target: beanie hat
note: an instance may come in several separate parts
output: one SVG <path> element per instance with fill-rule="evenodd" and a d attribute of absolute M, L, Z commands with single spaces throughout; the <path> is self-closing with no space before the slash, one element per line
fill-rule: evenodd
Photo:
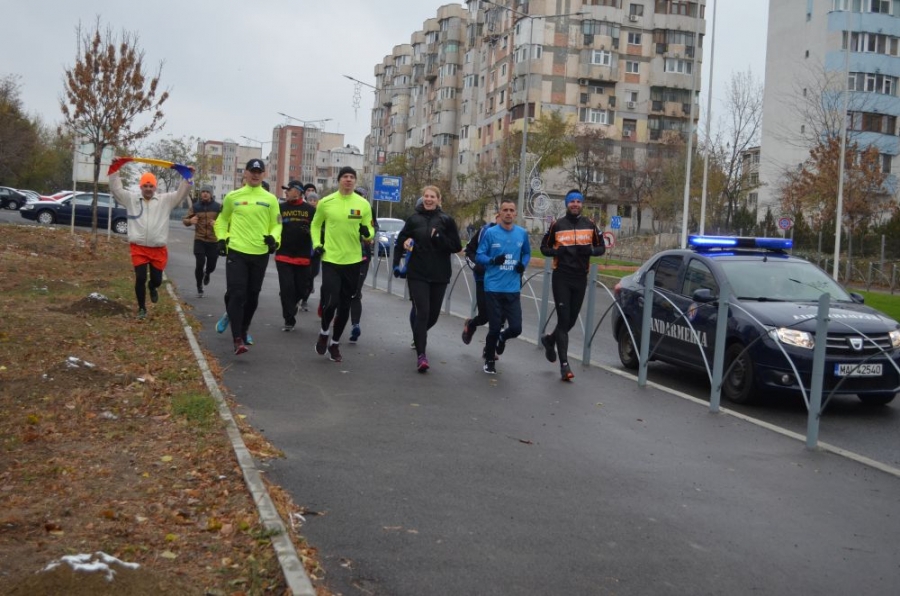
<path fill-rule="evenodd" d="M 152 184 L 155 188 L 157 185 L 157 180 L 154 174 L 146 172 L 141 176 L 139 186 L 143 186 L 148 183 Z"/>
<path fill-rule="evenodd" d="M 206 184 L 201 187 L 200 192 L 207 192 L 211 194 L 211 196 L 214 192 L 214 189 L 212 185 Z"/>
<path fill-rule="evenodd" d="M 344 166 L 339 170 L 338 177 L 338 181 L 344 174 L 352 174 L 356 179 L 357 175 L 356 170 L 349 166 Z"/>
<path fill-rule="evenodd" d="M 565 198 L 565 204 L 567 207 L 572 200 L 577 200 L 583 203 L 584 199 L 583 195 L 579 192 L 574 190 L 568 192 Z"/>

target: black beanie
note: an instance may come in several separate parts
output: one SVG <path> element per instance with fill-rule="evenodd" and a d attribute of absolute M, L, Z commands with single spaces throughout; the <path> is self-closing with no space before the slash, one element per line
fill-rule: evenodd
<path fill-rule="evenodd" d="M 352 167 L 348 166 L 344 166 L 339 170 L 338 177 L 338 181 L 344 175 L 349 173 L 353 175 L 355 179 L 357 176 L 356 172 Z"/>

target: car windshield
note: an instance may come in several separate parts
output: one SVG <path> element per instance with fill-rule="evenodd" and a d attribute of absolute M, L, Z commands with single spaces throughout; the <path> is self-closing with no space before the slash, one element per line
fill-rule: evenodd
<path fill-rule="evenodd" d="M 395 233 L 401 231 L 404 225 L 404 221 L 379 221 L 379 226 L 380 232 L 385 233 Z"/>
<path fill-rule="evenodd" d="M 822 293 L 829 293 L 832 299 L 840 301 L 851 301 L 849 294 L 821 270 L 812 264 L 807 262 L 770 258 L 766 260 L 740 261 L 729 261 L 723 260 L 719 262 L 734 292 L 739 298 L 753 300 L 802 301 L 817 301 Z"/>

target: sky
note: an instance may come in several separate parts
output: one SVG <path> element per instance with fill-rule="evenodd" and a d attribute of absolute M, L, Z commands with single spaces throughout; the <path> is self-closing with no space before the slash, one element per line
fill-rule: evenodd
<path fill-rule="evenodd" d="M 374 84 L 374 67 L 399 44 L 408 43 L 412 34 L 445 3 L 438 0 L 259 0 L 254 3 L 220 0 L 160 1 L 138 5 L 117 0 L 31 0 L 4 12 L 3 49 L 0 53 L 0 76 L 19 74 L 24 108 L 49 123 L 59 123 L 64 69 L 74 65 L 78 22 L 90 28 L 98 16 L 115 31 L 126 30 L 137 33 L 146 64 L 155 68 L 163 61 L 161 84 L 171 92 L 164 106 L 166 126 L 155 138 L 191 136 L 215 140 L 229 139 L 248 145 L 259 145 L 244 139 L 270 140 L 273 126 L 289 123 L 279 112 L 307 121 L 331 119 L 321 124 L 326 131 L 344 133 L 346 142 L 361 148 L 369 127 L 373 98 L 371 90 L 362 88 L 359 109 L 354 108 L 355 85 L 344 74 Z M 718 1 L 714 77 L 713 120 L 730 73 L 750 69 L 761 82 L 764 76 L 767 14 L 767 0 Z M 706 106 L 709 60 L 705 54 L 701 94 L 702 106 Z M 708 22 L 707 41 L 713 30 Z"/>

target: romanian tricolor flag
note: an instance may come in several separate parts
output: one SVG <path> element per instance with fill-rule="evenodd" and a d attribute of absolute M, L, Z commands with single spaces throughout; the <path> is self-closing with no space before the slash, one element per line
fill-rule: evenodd
<path fill-rule="evenodd" d="M 185 165 L 163 160 L 135 157 L 120 157 L 113 160 L 108 171 L 108 175 L 116 172 L 124 165 L 131 162 L 142 163 L 159 167 L 173 169 L 179 172 L 185 180 L 191 181 L 192 175 L 192 171 Z"/>
<path fill-rule="evenodd" d="M 361 210 L 351 209 L 350 211 L 350 215 L 353 217 L 361 217 Z"/>

